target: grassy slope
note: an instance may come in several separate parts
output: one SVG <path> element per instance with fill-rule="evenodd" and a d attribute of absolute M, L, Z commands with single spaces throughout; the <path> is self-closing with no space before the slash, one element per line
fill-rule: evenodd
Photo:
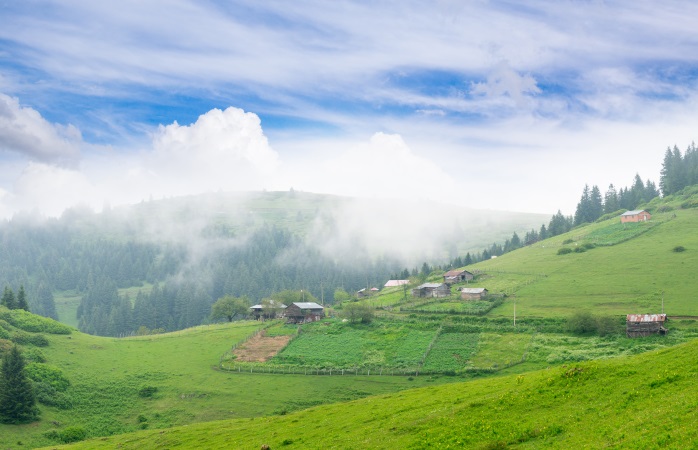
<path fill-rule="evenodd" d="M 80 443 L 72 447 L 78 449 L 101 448 L 259 448 L 264 443 L 273 448 L 473 448 L 494 449 L 514 445 L 518 448 L 693 448 L 698 444 L 698 429 L 694 426 L 698 418 L 698 341 L 625 359 L 604 360 L 549 369 L 517 376 L 510 376 L 418 389 L 355 401 L 350 403 L 322 406 L 284 416 L 200 424 L 160 431 L 148 431 Z"/>
<path fill-rule="evenodd" d="M 254 417 L 297 410 L 324 403 L 344 401 L 425 385 L 428 381 L 424 376 L 411 381 L 404 377 L 320 377 L 258 374 L 241 376 L 216 370 L 221 355 L 234 343 L 246 337 L 260 326 L 256 321 L 230 324 L 204 326 L 173 333 L 144 337 L 120 339 L 97 337 L 75 332 L 70 335 L 47 335 L 51 345 L 41 349 L 49 364 L 59 367 L 72 383 L 67 392 L 73 400 L 74 408 L 65 410 L 42 406 L 41 421 L 21 426 L 0 425 L 0 448 L 18 448 L 17 441 L 31 447 L 56 443 L 42 435 L 53 429 L 60 431 L 71 426 L 81 426 L 93 437 L 138 430 L 140 425 L 138 416 L 142 415 L 151 429 L 192 423 L 238 417 Z M 158 391 L 152 399 L 138 397 L 138 391 L 145 386 L 157 387 Z"/>
<path fill-rule="evenodd" d="M 624 315 L 628 313 L 661 313 L 662 290 L 664 292 L 665 310 L 669 315 L 698 315 L 698 306 L 693 295 L 698 289 L 698 278 L 694 275 L 698 264 L 698 235 L 695 231 L 698 220 L 698 209 L 675 211 L 676 217 L 672 218 L 673 212 L 655 215 L 655 220 L 664 222 L 637 237 L 612 246 L 598 247 L 585 252 L 556 255 L 565 239 L 575 239 L 569 247 L 584 243 L 593 230 L 613 226 L 617 219 L 591 225 L 473 266 L 490 276 L 479 283 L 494 292 L 503 291 L 516 292 L 517 316 L 551 316 L 568 315 L 581 308 L 609 315 Z M 509 300 L 489 315 L 513 315 L 513 301 Z M 686 251 L 678 253 L 671 250 L 678 245 L 684 246 Z"/>

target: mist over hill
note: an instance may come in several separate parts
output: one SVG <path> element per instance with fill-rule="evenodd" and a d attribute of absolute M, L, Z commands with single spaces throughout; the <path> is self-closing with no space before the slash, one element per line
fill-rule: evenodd
<path fill-rule="evenodd" d="M 26 287 L 32 311 L 70 322 L 76 318 L 58 316 L 52 297 L 68 293 L 80 302 L 76 315 L 81 330 L 106 336 L 128 334 L 143 326 L 152 329 L 174 330 L 206 322 L 212 302 L 224 295 L 245 296 L 255 302 L 283 290 L 304 290 L 323 302 L 331 303 L 337 287 L 350 292 L 369 286 L 382 286 L 391 275 L 425 262 L 437 265 L 510 236 L 512 232 L 536 228 L 549 219 L 546 215 L 464 209 L 425 201 L 398 202 L 358 199 L 291 191 L 285 192 L 219 193 L 144 202 L 127 207 L 107 208 L 98 214 L 87 208 L 70 208 L 58 220 L 29 215 L 16 216 L 0 226 L 4 258 L 0 263 L 0 282 L 15 289 Z"/>

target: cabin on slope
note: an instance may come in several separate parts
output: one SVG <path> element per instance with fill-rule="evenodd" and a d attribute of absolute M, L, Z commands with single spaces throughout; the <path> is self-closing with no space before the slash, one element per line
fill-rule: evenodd
<path fill-rule="evenodd" d="M 648 221 L 651 219 L 651 215 L 648 211 L 644 210 L 633 210 L 631 211 L 627 211 L 620 216 L 621 220 L 621 223 L 642 222 Z"/>
<path fill-rule="evenodd" d="M 451 295 L 450 287 L 444 283 L 425 283 L 412 289 L 412 297 L 432 297 L 434 298 L 447 297 Z"/>
<path fill-rule="evenodd" d="M 475 276 L 473 274 L 465 270 L 450 270 L 443 275 L 445 284 L 450 285 L 456 283 L 464 282 L 472 280 Z"/>
<path fill-rule="evenodd" d="M 277 315 L 282 315 L 282 311 L 288 307 L 284 304 L 275 300 L 271 300 L 266 306 L 266 312 L 265 309 L 265 305 L 261 304 L 254 305 L 250 307 L 251 313 L 256 319 L 262 318 L 267 319 L 271 319 L 276 318 Z"/>
<path fill-rule="evenodd" d="M 461 298 L 465 300 L 481 300 L 487 297 L 488 291 L 486 288 L 461 288 L 460 293 L 461 291 Z"/>
<path fill-rule="evenodd" d="M 665 335 L 668 331 L 664 326 L 666 319 L 666 314 L 628 314 L 626 318 L 626 334 L 628 338 L 644 337 L 656 334 Z"/>
<path fill-rule="evenodd" d="M 284 310 L 284 315 L 287 323 L 302 323 L 318 321 L 324 317 L 324 307 L 314 302 L 294 302 Z"/>

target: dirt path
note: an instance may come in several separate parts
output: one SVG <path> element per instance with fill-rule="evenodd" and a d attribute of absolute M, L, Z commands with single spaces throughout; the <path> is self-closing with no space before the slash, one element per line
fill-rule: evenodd
<path fill-rule="evenodd" d="M 288 344 L 293 336 L 266 336 L 263 331 L 232 352 L 237 356 L 236 361 L 247 362 L 265 362 L 277 354 L 283 348 Z"/>

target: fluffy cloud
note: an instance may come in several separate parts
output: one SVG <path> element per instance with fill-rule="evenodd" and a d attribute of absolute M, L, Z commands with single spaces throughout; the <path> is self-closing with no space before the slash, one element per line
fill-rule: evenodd
<path fill-rule="evenodd" d="M 81 135 L 77 128 L 71 125 L 64 126 L 57 124 L 52 124 L 47 121 L 34 109 L 27 107 L 22 107 L 17 99 L 0 93 L 0 152 L 5 151 L 15 152 L 37 161 L 57 163 L 64 165 L 75 163 L 79 155 L 79 147 L 81 143 Z"/>
<path fill-rule="evenodd" d="M 311 172 L 305 171 L 301 168 L 295 172 L 303 176 L 297 176 L 296 180 L 301 180 L 301 189 L 317 192 L 326 192 L 343 195 L 378 198 L 419 198 L 440 199 L 444 192 L 452 191 L 456 185 L 455 181 L 438 166 L 434 161 L 415 154 L 399 135 L 379 133 L 373 135 L 367 143 L 363 143 L 350 148 L 335 158 L 328 158 L 313 168 Z"/>
<path fill-rule="evenodd" d="M 237 108 L 230 107 L 225 110 L 214 109 L 199 117 L 196 122 L 188 126 L 182 126 L 176 123 L 165 126 L 160 126 L 153 140 L 153 152 L 146 160 L 147 172 L 154 175 L 153 181 L 160 185 L 155 188 L 171 195 L 191 193 L 192 189 L 198 191 L 246 189 L 251 190 L 264 188 L 279 166 L 278 155 L 270 146 L 264 133 L 258 116 Z"/>

